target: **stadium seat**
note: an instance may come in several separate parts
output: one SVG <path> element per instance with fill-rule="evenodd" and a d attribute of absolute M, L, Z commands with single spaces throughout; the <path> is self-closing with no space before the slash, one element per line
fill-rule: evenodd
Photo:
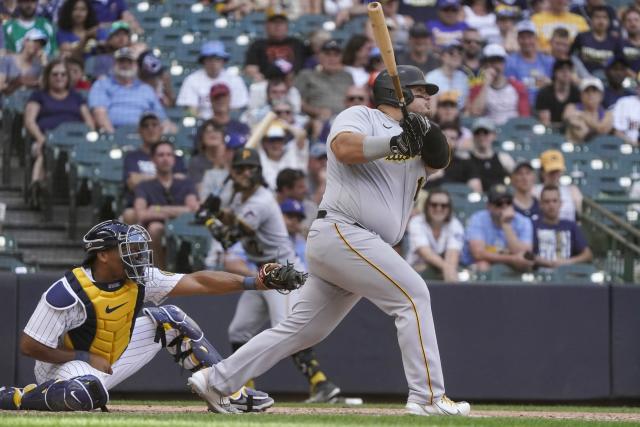
<path fill-rule="evenodd" d="M 166 237 L 167 258 L 174 262 L 177 254 L 184 243 L 189 244 L 191 248 L 188 261 L 192 269 L 196 270 L 205 268 L 205 261 L 212 239 L 207 229 L 203 225 L 194 223 L 194 215 L 191 213 L 186 213 L 167 222 L 165 239 Z"/>
<path fill-rule="evenodd" d="M 591 264 L 574 264 L 572 265 L 567 265 L 558 267 L 553 270 L 552 277 L 552 281 L 560 283 L 574 283 L 587 284 L 591 283 L 591 275 L 599 270 Z"/>
<path fill-rule="evenodd" d="M 64 150 L 71 150 L 77 145 L 87 142 L 87 135 L 90 130 L 84 122 L 67 122 L 60 125 L 48 134 L 47 139 L 47 146 L 54 147 Z"/>

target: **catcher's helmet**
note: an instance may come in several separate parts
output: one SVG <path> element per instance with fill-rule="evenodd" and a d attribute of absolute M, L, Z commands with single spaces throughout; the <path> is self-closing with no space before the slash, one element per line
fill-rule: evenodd
<path fill-rule="evenodd" d="M 433 95 L 437 93 L 439 89 L 437 85 L 426 82 L 424 73 L 418 67 L 410 65 L 398 65 L 397 69 L 406 104 L 410 104 L 413 99 L 413 95 L 409 89 L 412 86 L 425 86 L 428 94 Z M 376 107 L 381 104 L 387 104 L 398 107 L 399 103 L 395 92 L 392 80 L 387 70 L 383 70 L 376 78 L 373 87 L 373 100 Z"/>
<path fill-rule="evenodd" d="M 87 257 L 85 262 L 94 257 L 95 253 L 117 247 L 127 275 L 132 280 L 141 285 L 147 285 L 151 283 L 153 271 L 152 252 L 149 246 L 151 239 L 146 229 L 139 225 L 128 225 L 116 220 L 109 220 L 97 224 L 86 233 L 83 238 L 83 244 Z"/>

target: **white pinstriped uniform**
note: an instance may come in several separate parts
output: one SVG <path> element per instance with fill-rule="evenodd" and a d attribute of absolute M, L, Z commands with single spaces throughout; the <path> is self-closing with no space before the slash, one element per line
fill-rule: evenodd
<path fill-rule="evenodd" d="M 154 343 L 156 327 L 149 317 L 143 315 L 136 318 L 132 336 L 128 346 L 120 357 L 112 366 L 112 375 L 97 370 L 84 361 L 72 361 L 61 364 L 53 364 L 40 361 L 36 361 L 34 370 L 37 383 L 41 383 L 51 379 L 68 379 L 79 376 L 92 374 L 99 378 L 107 389 L 112 388 L 133 374 L 152 359 L 161 348 L 160 343 Z M 25 334 L 48 347 L 55 348 L 61 347 L 62 340 L 66 332 L 83 324 L 86 319 L 86 314 L 82 303 L 78 302 L 66 309 L 60 310 L 55 309 L 48 305 L 43 294 L 35 310 L 24 329 Z M 167 274 L 158 269 L 154 269 L 152 283 L 146 283 L 144 301 L 159 305 L 183 276 L 182 274 Z M 90 269 L 83 268 L 89 279 L 93 280 Z M 173 329 L 167 333 L 167 340 L 173 339 L 171 333 L 178 333 Z"/>

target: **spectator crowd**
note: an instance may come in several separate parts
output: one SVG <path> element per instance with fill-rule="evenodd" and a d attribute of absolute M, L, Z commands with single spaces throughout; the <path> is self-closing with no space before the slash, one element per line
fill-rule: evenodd
<path fill-rule="evenodd" d="M 279 204 L 295 250 L 303 260 L 305 235 L 316 214 L 326 181 L 327 137 L 334 116 L 353 105 L 371 105 L 371 88 L 377 74 L 384 68 L 366 19 L 366 2 L 357 0 L 276 1 L 272 0 L 201 1 L 205 11 L 237 22 L 250 15 L 264 14 L 264 27 L 246 48 L 243 64 L 232 63 L 233 42 L 220 38 L 201 41 L 194 67 L 176 88 L 165 58 L 154 49 L 153 38 L 146 38 L 132 3 L 119 0 L 1 0 L 0 96 L 7 97 L 19 90 L 31 91 L 24 113 L 24 128 L 31 139 L 32 171 L 30 198 L 35 208 L 47 174 L 44 158 L 48 133 L 66 122 L 83 122 L 89 129 L 114 135 L 122 127 L 136 128 L 141 145 L 123 157 L 123 220 L 146 225 L 155 243 L 158 266 L 165 266 L 162 241 L 167 220 L 196 211 L 207 196 L 233 197 L 228 173 L 234 152 L 245 145 L 254 126 L 270 112 L 277 116 L 257 146 L 265 185 L 272 191 Z M 513 118 L 530 116 L 574 144 L 587 144 L 598 135 L 613 135 L 638 146 L 640 123 L 640 1 L 616 10 L 602 0 L 540 0 L 532 2 L 499 0 L 439 0 L 435 1 L 381 0 L 399 64 L 417 65 L 440 90 L 432 99 L 431 119 L 443 128 L 454 154 L 450 167 L 431 176 L 418 200 L 401 248 L 408 262 L 418 270 L 454 282 L 462 266 L 485 272 L 497 263 L 521 272 L 591 261 L 592 254 L 577 221 L 583 199 L 579 188 L 560 179 L 567 169 L 560 150 L 539 151 L 540 169 L 499 149 L 499 128 Z M 453 197 L 446 189 L 451 184 L 468 186 L 468 191 L 486 194 L 486 206 L 469 217 L 466 224 L 458 219 Z M 325 13 L 339 30 L 355 20 L 359 30 L 338 38 L 323 28 L 304 33 L 291 31 L 291 23 L 303 15 Z M 172 120 L 167 111 L 177 111 L 198 121 L 192 152 L 179 154 L 171 138 L 184 138 L 181 120 Z M 229 257 L 235 263 L 242 259 L 242 248 L 232 247 Z"/>

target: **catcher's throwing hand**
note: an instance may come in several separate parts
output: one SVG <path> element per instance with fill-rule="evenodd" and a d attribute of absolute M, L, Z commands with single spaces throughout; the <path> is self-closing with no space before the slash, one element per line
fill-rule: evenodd
<path fill-rule="evenodd" d="M 308 276 L 308 274 L 295 269 L 292 263 L 287 262 L 286 266 L 274 263 L 270 263 L 263 265 L 258 274 L 257 281 L 257 289 L 266 290 L 274 289 L 281 293 L 286 294 L 301 287 L 305 282 Z"/>

